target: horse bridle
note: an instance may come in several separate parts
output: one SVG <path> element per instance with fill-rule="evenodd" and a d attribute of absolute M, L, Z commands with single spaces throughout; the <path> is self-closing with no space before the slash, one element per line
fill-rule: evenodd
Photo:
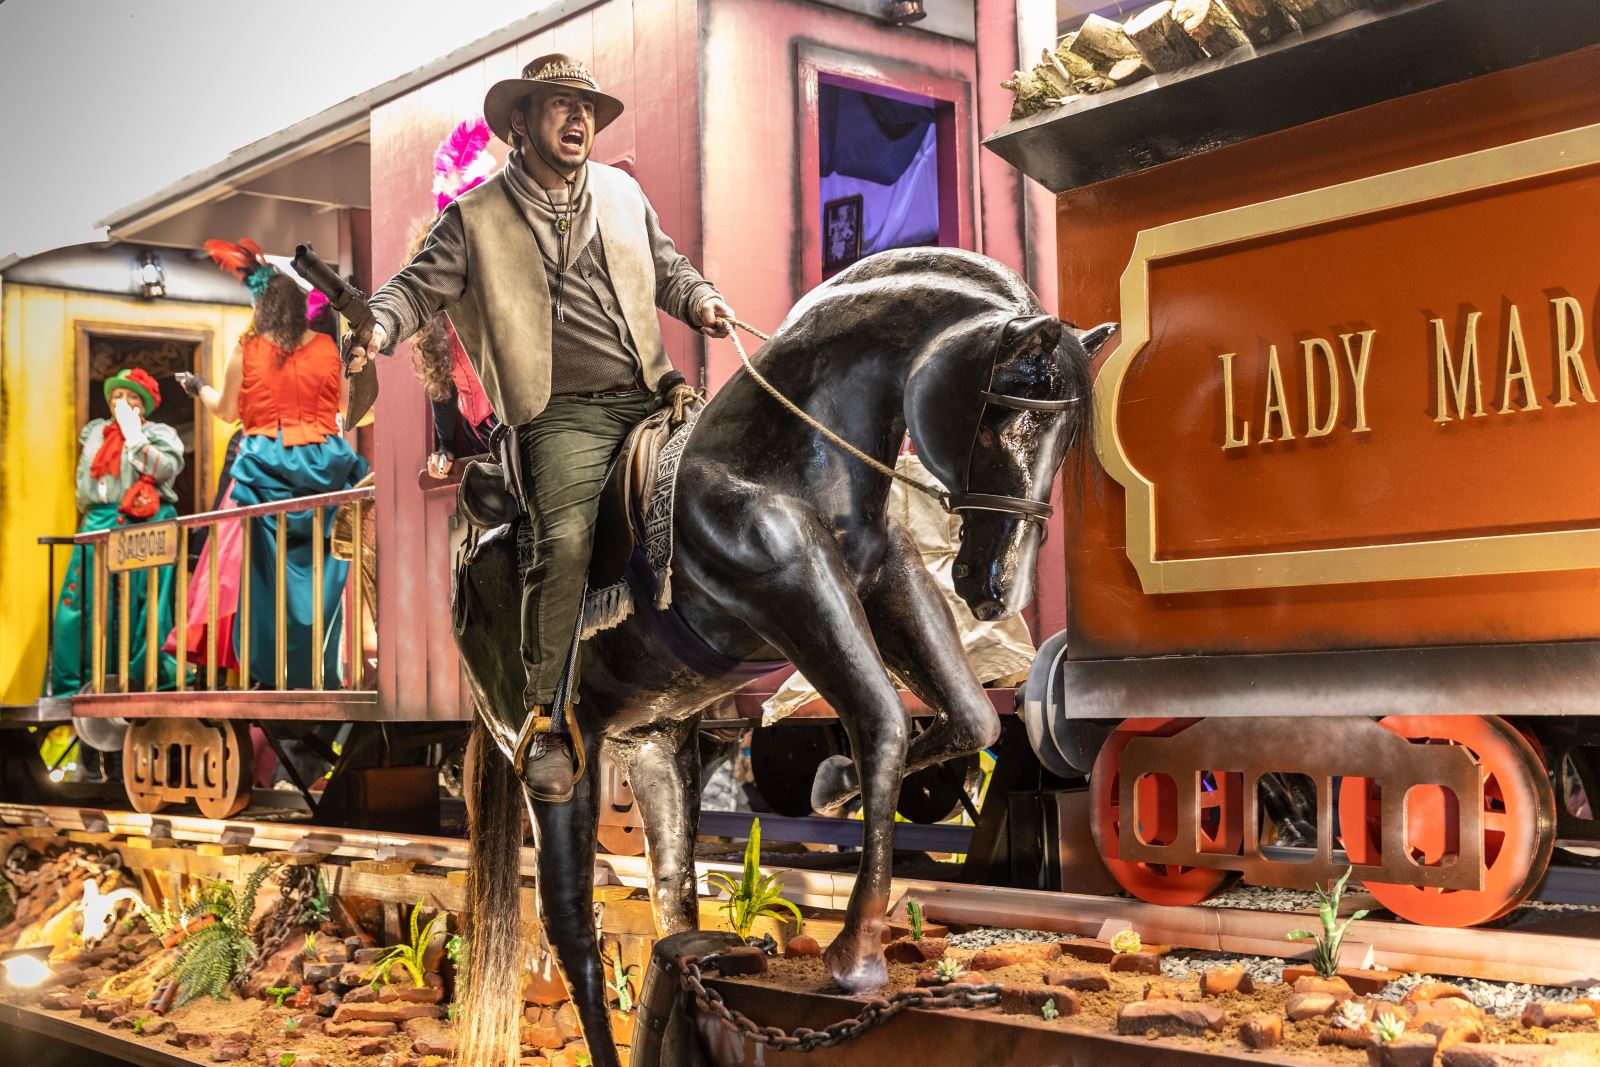
<path fill-rule="evenodd" d="M 1018 516 L 1024 520 L 1045 525 L 1054 513 L 1052 505 L 1025 497 L 971 492 L 972 465 L 988 408 L 993 406 L 1028 412 L 1064 413 L 1081 400 L 1076 396 L 1055 400 L 1040 400 L 994 391 L 994 382 L 1000 351 L 1009 328 L 1016 322 L 1032 321 L 1035 316 L 1019 316 L 1007 321 L 997 333 L 990 353 L 987 387 L 979 392 L 982 403 L 978 411 L 963 470 L 961 488 L 946 495 L 945 507 L 952 512 L 972 510 L 999 512 Z"/>
<path fill-rule="evenodd" d="M 1017 316 L 1007 320 L 996 334 L 989 360 L 988 388 L 980 391 L 982 402 L 977 415 L 964 469 L 960 491 L 952 493 L 910 477 L 880 462 L 838 435 L 790 400 L 756 369 L 736 332 L 741 328 L 766 342 L 771 339 L 769 335 L 731 316 L 722 316 L 728 327 L 725 336 L 732 341 L 746 371 L 755 382 L 784 408 L 842 450 L 892 480 L 897 480 L 935 500 L 948 511 L 981 510 L 1012 514 L 1044 526 L 1053 514 L 1052 505 L 1025 497 L 979 493 L 970 491 L 972 461 L 983 426 L 983 416 L 990 405 L 1025 411 L 1062 413 L 1081 400 L 1076 396 L 1055 400 L 1040 400 L 997 392 L 993 388 L 1000 350 L 1009 327 L 1016 322 L 1030 322 L 1045 316 Z"/>

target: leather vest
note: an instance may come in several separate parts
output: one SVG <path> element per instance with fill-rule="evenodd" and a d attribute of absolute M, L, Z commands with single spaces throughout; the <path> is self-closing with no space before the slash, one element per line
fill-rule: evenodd
<path fill-rule="evenodd" d="M 539 246 L 502 174 L 498 174 L 456 199 L 463 219 L 467 255 L 466 290 L 446 312 L 495 412 L 510 426 L 531 422 L 549 402 L 552 353 L 552 311 L 550 285 Z M 655 306 L 656 271 L 646 224 L 646 202 L 637 183 L 621 170 L 590 161 L 588 181 L 611 283 L 639 356 L 646 388 L 654 390 L 672 367 L 665 352 Z"/>

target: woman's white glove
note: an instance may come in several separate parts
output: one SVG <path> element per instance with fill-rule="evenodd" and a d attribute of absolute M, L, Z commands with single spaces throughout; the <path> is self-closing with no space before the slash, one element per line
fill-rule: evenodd
<path fill-rule="evenodd" d="M 139 449 L 148 445 L 148 438 L 140 415 L 123 398 L 118 398 L 113 409 L 113 414 L 122 432 L 126 448 Z"/>

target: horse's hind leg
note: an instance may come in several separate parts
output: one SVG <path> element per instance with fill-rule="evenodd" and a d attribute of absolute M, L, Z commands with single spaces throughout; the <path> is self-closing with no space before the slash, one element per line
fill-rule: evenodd
<path fill-rule="evenodd" d="M 1000 734 L 999 718 L 968 663 L 948 606 L 934 578 L 925 567 L 910 535 L 899 523 L 890 522 L 887 553 L 876 582 L 862 600 L 875 640 L 886 664 L 936 713 L 934 725 L 913 739 L 907 753 L 905 773 L 909 774 L 932 764 L 976 752 L 993 744 Z M 813 807 L 824 814 L 836 814 L 861 791 L 855 765 L 848 757 L 834 756 L 820 768 L 813 786 Z"/>
<path fill-rule="evenodd" d="M 699 718 L 698 714 L 685 719 L 653 725 L 647 732 L 625 736 L 614 749 L 624 765 L 643 822 L 650 870 L 650 891 L 658 933 L 663 937 L 699 928 L 694 846 L 701 801 L 700 760 L 697 734 Z"/>
<path fill-rule="evenodd" d="M 620 1067 L 620 1060 L 611 1036 L 607 990 L 597 944 L 593 906 L 593 876 L 598 816 L 598 785 L 595 772 L 600 748 L 599 729 L 590 729 L 586 738 L 589 772 L 578 782 L 571 800 L 562 804 L 532 803 L 537 836 L 537 884 L 542 928 L 552 947 L 576 1007 L 595 1067 Z"/>

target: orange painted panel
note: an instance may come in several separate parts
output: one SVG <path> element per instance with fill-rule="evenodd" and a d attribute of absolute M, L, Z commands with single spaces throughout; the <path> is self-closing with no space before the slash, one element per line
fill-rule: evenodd
<path fill-rule="evenodd" d="M 1595 340 L 1600 300 L 1600 162 L 1534 160 L 1546 175 L 1483 185 L 1484 159 L 1506 164 L 1507 151 L 1430 169 L 1473 191 L 1419 195 L 1419 172 L 1393 173 L 1544 137 L 1600 157 L 1600 133 L 1574 133 L 1600 114 L 1592 73 L 1600 50 L 1590 51 L 1406 98 L 1062 195 L 1058 200 L 1062 315 L 1079 322 L 1121 317 L 1125 331 L 1099 369 L 1100 446 L 1115 479 L 1096 464 L 1080 480 L 1084 500 L 1066 545 L 1073 655 L 1086 657 L 1195 652 L 1304 650 L 1600 637 L 1600 551 L 1590 553 L 1585 531 L 1600 530 L 1600 472 L 1590 460 L 1600 442 L 1600 405 L 1584 397 L 1578 367 L 1600 396 Z M 1483 415 L 1476 416 L 1470 376 L 1461 418 L 1451 378 L 1444 387 L 1447 420 L 1441 422 L 1437 338 L 1446 337 L 1454 374 L 1462 366 L 1464 329 L 1475 312 Z M 1367 343 L 1363 428 L 1358 429 L 1355 373 Z M 1341 409 L 1330 421 L 1330 369 L 1338 375 Z M 1315 411 L 1308 411 L 1306 344 L 1315 376 Z M 1571 403 L 1559 406 L 1564 367 Z"/>

